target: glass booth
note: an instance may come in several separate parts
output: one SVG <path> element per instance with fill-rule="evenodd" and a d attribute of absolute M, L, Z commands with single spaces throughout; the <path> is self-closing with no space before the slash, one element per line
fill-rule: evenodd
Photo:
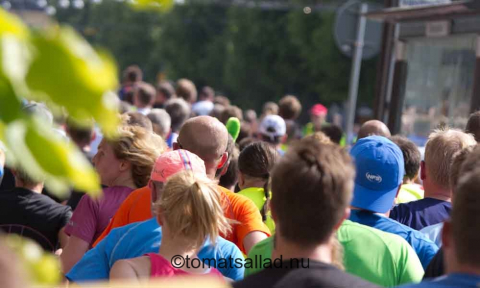
<path fill-rule="evenodd" d="M 374 18 L 380 16 L 385 21 L 391 21 L 395 32 L 392 38 L 395 44 L 391 46 L 390 51 L 382 51 L 383 57 L 390 52 L 391 60 L 388 64 L 392 66 L 385 73 L 378 75 L 380 81 L 386 88 L 384 93 L 377 93 L 375 111 L 376 117 L 386 122 L 392 131 L 406 136 L 420 146 L 424 145 L 431 130 L 445 125 L 463 129 L 471 113 L 480 107 L 478 83 L 480 39 L 480 17 L 475 14 L 480 11 L 470 10 L 466 14 L 450 13 L 438 13 L 440 7 L 451 7 L 458 4 L 454 3 L 445 5 L 439 5 L 434 8 L 398 8 L 372 13 Z"/>

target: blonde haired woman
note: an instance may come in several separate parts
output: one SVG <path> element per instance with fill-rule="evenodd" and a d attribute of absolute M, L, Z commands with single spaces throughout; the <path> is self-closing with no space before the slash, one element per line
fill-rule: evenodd
<path fill-rule="evenodd" d="M 154 164 L 157 157 L 166 150 L 166 145 L 162 138 L 141 127 L 124 125 L 119 128 L 118 137 L 113 140 L 102 140 L 97 153 L 93 159 L 93 163 L 104 187 L 102 197 L 95 199 L 85 194 L 80 201 L 69 223 L 64 232 L 71 237 L 61 256 L 63 272 L 67 273 L 81 258 L 103 231 L 121 204 L 133 190 L 147 185 Z"/>
<path fill-rule="evenodd" d="M 228 233 L 230 227 L 222 208 L 216 182 L 209 180 L 205 175 L 193 174 L 190 170 L 173 175 L 167 182 L 161 197 L 157 203 L 157 219 L 162 228 L 162 242 L 158 253 L 149 253 L 142 257 L 117 261 L 113 266 L 110 272 L 110 279 L 144 279 L 160 277 L 170 277 L 180 275 L 209 275 L 223 278 L 221 273 L 217 269 L 200 265 L 200 260 L 196 258 L 199 251 L 208 237 L 215 246 L 215 241 L 219 235 Z M 192 265 L 185 265 L 177 268 L 172 265 L 175 258 L 190 259 Z"/>

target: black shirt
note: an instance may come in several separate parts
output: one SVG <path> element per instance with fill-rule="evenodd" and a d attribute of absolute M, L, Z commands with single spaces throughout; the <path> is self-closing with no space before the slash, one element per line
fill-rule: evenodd
<path fill-rule="evenodd" d="M 10 169 L 6 166 L 4 168 L 4 173 L 2 181 L 0 183 L 0 191 L 4 191 L 13 189 L 15 186 L 15 179 Z"/>
<path fill-rule="evenodd" d="M 434 278 L 439 277 L 445 275 L 444 266 L 444 253 L 442 248 L 440 248 L 437 253 L 432 259 L 430 263 L 425 271 L 424 278 L 422 279 Z"/>
<path fill-rule="evenodd" d="M 344 272 L 331 265 L 325 263 L 309 260 L 308 268 L 289 269 L 285 268 L 267 268 L 240 281 L 233 284 L 233 288 L 268 288 L 272 287 L 279 288 L 291 288 L 289 287 L 300 288 L 314 287 L 321 288 L 366 288 L 379 287 L 357 277 Z M 291 261 L 284 261 L 282 267 L 289 267 Z M 301 267 L 307 267 L 302 265 Z"/>
<path fill-rule="evenodd" d="M 68 223 L 72 215 L 71 208 L 57 203 L 47 196 L 22 188 L 13 188 L 15 189 L 0 192 L 0 229 L 7 233 L 14 233 L 34 240 L 47 251 L 55 251 L 57 248 L 59 231 Z"/>

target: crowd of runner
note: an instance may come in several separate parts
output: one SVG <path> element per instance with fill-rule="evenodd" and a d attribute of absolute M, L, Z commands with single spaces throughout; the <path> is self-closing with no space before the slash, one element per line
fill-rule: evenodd
<path fill-rule="evenodd" d="M 480 283 L 480 209 L 480 156 L 480 112 L 472 114 L 464 130 L 445 127 L 432 131 L 422 154 L 412 141 L 399 135 L 392 136 L 387 126 L 378 120 L 363 122 L 353 144 L 349 145 L 345 134 L 339 126 L 327 122 L 328 109 L 321 104 L 304 108 L 295 96 L 287 95 L 278 102 L 266 102 L 261 115 L 232 105 L 227 97 L 219 95 L 210 87 L 203 87 L 198 91 L 193 81 L 181 79 L 174 83 L 163 81 L 155 87 L 142 81 L 141 69 L 133 65 L 124 71 L 122 86 L 119 92 L 121 121 L 117 138 L 107 139 L 96 126 L 79 127 L 67 118 L 55 119 L 45 105 L 33 102 L 25 105 L 24 111 L 40 117 L 67 141 L 74 143 L 93 164 L 101 180 L 103 195 L 96 199 L 82 191 L 73 190 L 64 198 L 52 195 L 44 186 L 44 179 L 36 179 L 20 168 L 5 167 L 6 150 L 0 146 L 0 229 L 6 233 L 17 234 L 35 240 L 44 250 L 58 255 L 65 281 L 80 285 L 94 281 L 143 281 L 151 278 L 196 276 L 207 277 L 239 287 L 412 287 L 479 287 Z M 301 110 L 307 108 L 311 121 L 302 127 L 298 122 Z"/>

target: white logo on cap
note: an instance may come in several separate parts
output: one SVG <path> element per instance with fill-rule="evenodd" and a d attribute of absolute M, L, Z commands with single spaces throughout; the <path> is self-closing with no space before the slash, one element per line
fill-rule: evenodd
<path fill-rule="evenodd" d="M 370 174 L 368 171 L 366 174 L 366 178 L 371 182 L 375 182 L 380 183 L 382 182 L 382 177 L 379 175 Z"/>

